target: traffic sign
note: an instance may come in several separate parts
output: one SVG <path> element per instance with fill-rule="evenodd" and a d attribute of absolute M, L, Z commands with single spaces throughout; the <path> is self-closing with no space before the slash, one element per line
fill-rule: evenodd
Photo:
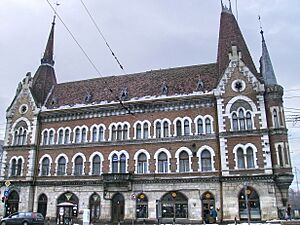
<path fill-rule="evenodd" d="M 6 181 L 5 183 L 6 187 L 8 187 L 12 184 L 11 183 L 10 181 Z"/>

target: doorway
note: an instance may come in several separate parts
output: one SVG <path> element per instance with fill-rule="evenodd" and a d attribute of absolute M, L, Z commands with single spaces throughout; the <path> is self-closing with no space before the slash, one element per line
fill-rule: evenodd
<path fill-rule="evenodd" d="M 123 195 L 119 193 L 118 193 L 114 195 L 112 199 L 111 214 L 111 218 L 112 222 L 116 222 L 123 221 L 124 219 L 124 209 L 125 203 Z"/>
<path fill-rule="evenodd" d="M 215 199 L 213 195 L 209 192 L 205 192 L 202 196 L 202 217 L 203 221 L 207 224 L 212 222 L 212 219 L 210 215 L 210 210 L 213 208 L 215 208 Z"/>
<path fill-rule="evenodd" d="M 5 216 L 7 216 L 13 213 L 18 212 L 19 202 L 19 194 L 15 191 L 11 191 L 5 203 Z"/>

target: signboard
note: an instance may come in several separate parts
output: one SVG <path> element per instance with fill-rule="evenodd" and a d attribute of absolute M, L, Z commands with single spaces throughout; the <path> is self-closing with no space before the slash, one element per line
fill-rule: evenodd
<path fill-rule="evenodd" d="M 6 187 L 8 187 L 12 184 L 11 183 L 10 181 L 6 181 L 5 184 Z"/>

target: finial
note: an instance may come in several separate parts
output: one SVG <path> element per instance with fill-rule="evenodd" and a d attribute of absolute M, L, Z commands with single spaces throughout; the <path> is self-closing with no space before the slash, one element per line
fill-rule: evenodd
<path fill-rule="evenodd" d="M 224 5 L 222 0 L 220 1 L 222 10 L 224 9 Z"/>
<path fill-rule="evenodd" d="M 262 28 L 261 19 L 260 15 L 258 15 L 258 17 L 260 28 L 260 33 L 262 37 L 262 41 L 264 41 L 264 37 L 263 33 L 264 33 Z"/>
<path fill-rule="evenodd" d="M 231 0 L 229 0 L 229 10 L 232 14 L 232 11 Z"/>

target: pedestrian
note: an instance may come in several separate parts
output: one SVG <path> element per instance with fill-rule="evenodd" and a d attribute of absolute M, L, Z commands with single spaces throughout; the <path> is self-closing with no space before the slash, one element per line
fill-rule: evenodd
<path fill-rule="evenodd" d="M 210 213 L 211 219 L 212 217 L 212 222 L 215 223 L 216 221 L 217 216 L 217 212 L 214 207 L 211 207 Z"/>
<path fill-rule="evenodd" d="M 291 215 L 292 211 L 291 213 L 291 206 L 292 205 L 288 204 L 286 212 L 287 216 L 287 220 L 291 220 L 292 216 Z"/>

